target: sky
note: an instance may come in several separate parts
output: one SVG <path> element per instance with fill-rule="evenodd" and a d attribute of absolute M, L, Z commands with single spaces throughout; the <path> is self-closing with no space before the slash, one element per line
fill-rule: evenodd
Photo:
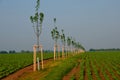
<path fill-rule="evenodd" d="M 120 48 L 120 0 L 41 0 L 39 12 L 43 12 L 44 14 L 44 18 L 42 30 L 42 34 L 40 36 L 40 42 L 43 46 L 44 49 L 53 49 L 53 46 L 54 42 L 51 37 L 51 31 L 54 27 L 53 18 L 57 18 L 56 24 L 60 32 L 62 28 L 63 29 L 64 29 L 66 37 L 71 36 L 76 39 L 77 42 L 79 42 L 88 50 L 92 48 L 98 49 L 101 48 Z M 14 50 L 18 51 L 25 50 L 32 50 L 32 46 L 37 43 L 36 42 L 36 37 L 33 30 L 32 24 L 29 18 L 29 17 L 34 15 L 35 11 L 36 0 L 0 0 L 0 50 Z M 60 41 L 59 39 L 59 44 L 61 44 Z"/>

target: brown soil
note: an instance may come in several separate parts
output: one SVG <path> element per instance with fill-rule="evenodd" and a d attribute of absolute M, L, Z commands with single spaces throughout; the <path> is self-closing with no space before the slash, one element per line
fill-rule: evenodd
<path fill-rule="evenodd" d="M 120 80 L 120 75 L 116 72 L 118 71 L 114 70 L 113 71 L 116 77 Z"/>
<path fill-rule="evenodd" d="M 29 66 L 19 70 L 16 72 L 12 74 L 11 74 L 8 76 L 0 80 L 17 80 L 22 77 L 24 78 L 26 74 L 32 73 L 36 73 L 37 72 L 33 72 L 33 65 L 31 65 Z M 49 62 L 54 60 L 50 59 L 47 59 L 49 60 L 44 60 L 44 64 L 48 63 Z M 46 66 L 45 64 L 44 66 Z"/>
<path fill-rule="evenodd" d="M 102 80 L 105 80 L 103 73 L 101 71 L 100 67 L 96 64 L 97 69 L 100 77 Z"/>
<path fill-rule="evenodd" d="M 110 80 L 113 80 L 112 74 L 109 72 L 107 68 L 106 69 L 105 71 L 108 76 Z M 102 65 L 104 66 L 103 62 Z"/>
<path fill-rule="evenodd" d="M 120 76 L 114 68 L 111 68 L 113 67 L 108 64 L 111 69 L 112 69 L 115 76 L 120 80 Z"/>
<path fill-rule="evenodd" d="M 105 80 L 104 76 L 99 67 L 98 73 L 99 71 L 100 78 L 103 80 Z"/>
<path fill-rule="evenodd" d="M 79 80 L 80 76 L 79 77 L 80 66 L 80 62 L 82 61 L 78 60 L 78 64 L 79 62 L 78 66 L 74 67 L 68 74 L 63 77 L 63 80 L 70 80 L 73 76 L 74 78 L 74 80 Z"/>
<path fill-rule="evenodd" d="M 86 64 L 84 62 L 84 80 L 88 80 L 88 78 L 86 68 Z"/>
<path fill-rule="evenodd" d="M 106 74 L 107 74 L 110 80 L 113 80 L 112 75 L 107 71 L 109 70 L 106 70 Z"/>
<path fill-rule="evenodd" d="M 96 76 L 93 70 L 93 68 L 91 63 L 90 61 L 90 65 L 92 76 L 93 80 L 97 80 Z"/>
<path fill-rule="evenodd" d="M 99 75 L 102 80 L 105 80 L 105 78 L 102 72 L 101 71 L 100 66 L 97 65 L 96 60 L 94 60 L 94 62 L 97 68 Z"/>

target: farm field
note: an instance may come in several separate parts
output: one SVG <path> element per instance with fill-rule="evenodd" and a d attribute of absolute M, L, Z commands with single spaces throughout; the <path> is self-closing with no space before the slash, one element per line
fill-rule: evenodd
<path fill-rule="evenodd" d="M 91 0 L 53 0 L 55 1 L 47 0 L 10 0 L 0 0 L 0 8 L 1 13 L 0 18 L 0 80 L 120 80 L 120 36 L 119 38 L 120 30 L 120 14 L 120 0 Z"/>
<path fill-rule="evenodd" d="M 89 52 L 85 55 L 84 56 L 80 65 L 80 79 L 78 80 L 120 80 L 120 52 L 114 51 L 116 52 L 112 51 L 110 52 Z"/>
<path fill-rule="evenodd" d="M 30 65 L 33 63 L 33 54 L 31 53 L 17 53 L 13 54 L 0 54 L 0 80 L 3 76 L 4 77 L 18 70 Z M 54 56 L 50 53 L 48 54 L 44 54 L 44 59 L 52 58 Z"/>
<path fill-rule="evenodd" d="M 113 51 L 107 52 L 107 51 L 105 52 L 89 52 L 73 55 L 75 56 L 70 56 L 67 58 L 62 59 L 62 58 L 58 60 L 54 61 L 53 59 L 44 60 L 44 63 L 45 65 L 43 70 L 37 71 L 35 72 L 31 71 L 23 72 L 25 73 L 21 75 L 15 80 L 120 80 L 120 52 L 118 51 Z M 21 58 L 23 59 L 14 58 L 14 59 L 13 64 L 15 65 L 14 62 L 16 63 L 15 61 L 20 60 L 21 63 L 20 62 L 19 66 L 29 62 L 30 63 L 26 65 L 28 65 L 32 64 L 32 54 L 29 54 L 29 58 L 28 58 L 23 57 L 29 61 L 27 62 L 21 61 L 25 59 Z M 3 65 L 4 63 L 4 67 L 8 67 L 9 68 L 9 66 L 6 66 L 4 60 L 2 59 L 3 57 L 0 58 L 1 59 L 0 64 Z M 3 73 L 6 69 L 2 70 L 0 72 L 1 73 L 5 74 Z M 0 56 L 7 55 L 9 54 L 0 54 Z M 7 70 L 9 73 L 12 69 L 7 69 Z M 13 66 L 15 67 L 13 68 L 17 67 L 19 65 L 18 64 L 16 64 L 17 66 Z M 12 58 L 8 61 L 11 61 L 13 58 Z M 23 55 L 21 54 L 15 54 L 18 55 Z M 26 55 L 28 57 L 28 54 L 23 54 Z M 0 75 L 1 77 L 2 75 L 0 73 Z M 13 80 L 11 79 L 9 78 L 9 80 Z M 24 67 L 19 68 L 20 69 Z M 15 55 L 14 53 L 13 55 Z M 31 58 L 31 62 L 30 60 Z M 1 62 L 2 60 L 2 64 Z M 0 69 L 2 69 L 1 67 Z M 5 80 L 4 78 L 3 80 Z M 23 62 L 25 63 L 22 63 Z"/>

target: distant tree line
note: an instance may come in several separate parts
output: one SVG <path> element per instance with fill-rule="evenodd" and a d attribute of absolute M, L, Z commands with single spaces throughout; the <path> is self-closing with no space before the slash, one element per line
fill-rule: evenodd
<path fill-rule="evenodd" d="M 4 54 L 9 53 L 16 53 L 16 51 L 14 50 L 7 51 L 3 50 L 1 51 L 0 52 L 0 53 Z"/>
<path fill-rule="evenodd" d="M 0 52 L 1 54 L 5 54 L 12 53 L 10 54 L 15 53 L 30 53 L 32 51 L 26 50 L 22 50 L 19 52 L 17 52 L 14 50 L 5 51 L 7 50 L 1 50 Z"/>
<path fill-rule="evenodd" d="M 110 48 L 108 49 L 89 49 L 89 51 L 120 51 L 120 48 Z"/>
<path fill-rule="evenodd" d="M 28 50 L 22 50 L 19 52 L 17 52 L 14 50 L 5 51 L 7 50 L 2 50 L 1 49 L 0 54 L 5 54 L 12 53 L 10 54 L 15 53 L 34 53 L 32 51 Z M 52 50 L 43 50 L 44 53 L 52 53 L 54 51 Z"/>

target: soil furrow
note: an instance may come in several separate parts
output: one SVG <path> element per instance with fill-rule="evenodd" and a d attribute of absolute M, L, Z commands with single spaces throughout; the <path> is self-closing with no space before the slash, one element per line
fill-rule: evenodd
<path fill-rule="evenodd" d="M 78 60 L 78 66 L 74 67 L 68 74 L 63 77 L 63 80 L 70 80 L 73 76 L 74 80 L 79 80 L 80 76 L 79 77 L 80 65 L 81 60 Z"/>

